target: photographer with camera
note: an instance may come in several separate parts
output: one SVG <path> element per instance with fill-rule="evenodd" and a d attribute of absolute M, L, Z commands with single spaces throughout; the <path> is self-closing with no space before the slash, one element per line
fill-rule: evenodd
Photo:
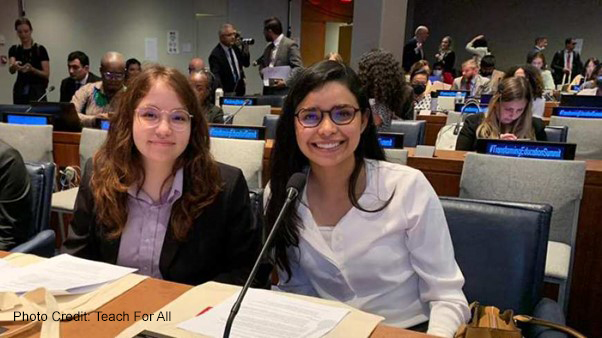
<path fill-rule="evenodd" d="M 254 39 L 243 39 L 237 32 L 233 25 L 224 23 L 218 33 L 220 42 L 211 52 L 209 59 L 210 70 L 214 74 L 218 89 L 220 86 L 226 95 L 234 95 L 241 96 L 245 94 L 246 88 L 244 79 L 245 77 L 243 67 L 249 67 L 250 61 L 249 45 L 254 43 Z"/>

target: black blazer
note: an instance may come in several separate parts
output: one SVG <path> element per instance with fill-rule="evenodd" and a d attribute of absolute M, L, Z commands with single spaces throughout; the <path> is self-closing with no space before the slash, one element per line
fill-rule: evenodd
<path fill-rule="evenodd" d="M 238 83 L 235 83 L 228 57 L 220 44 L 218 44 L 212 51 L 209 58 L 210 71 L 214 74 L 217 86 L 216 88 L 221 87 L 225 93 L 234 93 L 239 96 L 245 94 L 246 88 L 244 80 L 245 77 L 243 67 L 249 67 L 250 63 L 250 53 L 245 53 L 235 46 L 233 48 L 234 53 L 238 61 L 239 69 L 238 68 L 239 76 Z"/>
<path fill-rule="evenodd" d="M 467 117 L 459 134 L 456 145 L 456 150 L 471 151 L 476 151 L 476 146 L 477 138 L 476 134 L 478 127 L 482 122 L 484 114 L 481 113 L 477 114 L 472 114 Z M 537 141 L 547 141 L 547 136 L 545 132 L 545 123 L 539 118 L 533 116 L 532 123 Z"/>
<path fill-rule="evenodd" d="M 70 77 L 66 77 L 68 78 L 63 79 L 61 83 L 60 92 L 60 102 L 70 102 L 72 98 L 76 91 L 75 86 L 75 80 Z M 91 72 L 89 72 L 86 84 L 89 83 L 101 81 L 101 78 L 95 75 Z"/>
<path fill-rule="evenodd" d="M 252 213 L 247 185 L 241 170 L 218 162 L 223 188 L 215 202 L 206 208 L 194 222 L 186 241 L 178 243 L 172 232 L 172 224 L 169 224 L 161 251 L 159 267 L 162 275 L 165 280 L 193 285 L 197 285 L 209 281 L 243 285 L 250 272 L 261 247 L 261 228 L 257 226 Z M 105 230 L 97 223 L 93 197 L 89 185 L 92 165 L 88 165 L 76 199 L 74 217 L 63 250 L 67 253 L 89 259 L 116 264 L 121 238 L 110 240 L 105 237 Z M 189 183 L 185 176 L 184 186 Z"/>
<path fill-rule="evenodd" d="M 402 66 L 405 71 L 408 72 L 413 64 L 418 61 L 422 60 L 424 57 L 423 52 L 421 55 L 420 51 L 416 52 L 417 45 L 417 41 L 415 37 L 408 41 L 408 43 L 404 46 L 403 53 Z"/>
<path fill-rule="evenodd" d="M 554 80 L 556 84 L 561 84 L 563 75 L 564 63 L 564 55 L 565 49 L 555 52 L 551 65 Z M 571 79 L 566 83 L 568 83 L 577 75 L 582 73 L 583 69 L 583 65 L 578 52 L 573 51 Z"/>

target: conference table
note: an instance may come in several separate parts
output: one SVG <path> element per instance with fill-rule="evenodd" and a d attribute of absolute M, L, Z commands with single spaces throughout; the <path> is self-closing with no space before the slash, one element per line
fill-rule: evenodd
<path fill-rule="evenodd" d="M 62 322 L 60 326 L 60 337 L 80 337 L 84 335 L 88 338 L 105 337 L 114 337 L 122 331 L 135 323 L 133 314 L 137 311 L 145 314 L 154 313 L 193 287 L 190 285 L 180 284 L 152 278 L 147 278 L 139 284 L 98 309 L 107 314 L 119 314 L 124 313 L 131 314 L 128 321 L 98 321 L 96 316 L 89 316 L 90 321 L 74 321 Z M 425 334 L 384 325 L 378 325 L 369 337 L 380 338 L 403 337 L 416 338 L 433 337 Z M 23 323 L 7 322 L 0 322 L 0 326 L 12 329 L 19 327 Z M 38 329 L 29 331 L 17 337 L 39 337 L 39 326 Z M 0 258 L 7 256 L 8 252 L 0 251 Z"/>
<path fill-rule="evenodd" d="M 602 322 L 598 315 L 599 309 L 598 304 L 602 304 L 602 247 L 599 243 L 602 239 L 602 218 L 599 213 L 602 208 L 602 160 L 587 160 L 585 181 L 579 216 L 568 315 L 568 323 L 588 336 L 602 336 Z M 423 172 L 439 196 L 459 196 L 459 184 L 466 152 L 437 150 L 434 158 L 423 158 L 414 156 L 414 148 L 408 148 L 409 152 L 408 165 Z M 54 152 L 55 162 L 61 167 L 68 165 L 79 165 L 79 133 L 54 132 Z M 263 160 L 263 180 L 265 185 L 270 176 L 269 164 L 273 140 L 267 140 Z"/>

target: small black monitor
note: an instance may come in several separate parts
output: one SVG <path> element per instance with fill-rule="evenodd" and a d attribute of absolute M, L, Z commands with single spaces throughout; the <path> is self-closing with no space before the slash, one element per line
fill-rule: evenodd
<path fill-rule="evenodd" d="M 108 131 L 110 126 L 110 121 L 109 119 L 101 118 L 97 118 L 95 121 L 95 127 L 98 129 L 104 130 Z"/>
<path fill-rule="evenodd" d="M 482 105 L 488 105 L 490 101 L 493 96 L 492 94 L 481 94 L 480 99 L 481 106 Z"/>
<path fill-rule="evenodd" d="M 468 97 L 470 95 L 469 91 L 465 90 L 437 90 L 438 96 L 439 98 L 444 97 L 456 97 L 458 93 L 464 98 Z"/>
<path fill-rule="evenodd" d="M 455 103 L 455 109 L 454 111 L 463 113 L 467 114 L 478 113 L 483 113 L 487 112 L 488 108 L 488 104 L 480 104 L 478 107 L 476 104 L 472 104 L 466 105 L 457 103 L 456 105 Z"/>
<path fill-rule="evenodd" d="M 48 114 L 35 114 L 16 112 L 2 112 L 2 116 L 1 121 L 5 123 L 13 124 L 30 125 L 52 125 L 54 121 L 54 115 Z"/>
<path fill-rule="evenodd" d="M 602 108 L 578 107 L 554 107 L 552 111 L 553 116 L 565 117 L 580 118 L 602 118 Z"/>
<path fill-rule="evenodd" d="M 261 126 L 250 126 L 236 125 L 214 124 L 209 124 L 209 129 L 210 137 L 226 138 L 235 139 L 258 140 L 265 140 L 265 127 Z"/>
<path fill-rule="evenodd" d="M 28 105 L 20 104 L 16 105 L 12 104 L 0 104 L 0 112 L 26 112 L 32 106 Z"/>
<path fill-rule="evenodd" d="M 53 119 L 54 131 L 81 132 L 81 127 L 80 120 L 73 104 L 66 102 L 31 102 L 31 110 L 27 113 L 34 114 L 47 114 L 55 116 Z"/>
<path fill-rule="evenodd" d="M 220 97 L 220 106 L 223 105 L 230 105 L 239 106 L 246 105 L 248 106 L 257 105 L 257 98 L 255 97 L 229 96 L 223 96 L 225 97 Z"/>
<path fill-rule="evenodd" d="M 559 106 L 564 107 L 591 107 L 598 108 L 602 107 L 602 96 L 575 95 L 568 95 L 562 94 Z"/>
<path fill-rule="evenodd" d="M 403 149 L 404 139 L 404 133 L 386 132 L 378 132 L 378 141 L 382 148 L 389 149 Z"/>
<path fill-rule="evenodd" d="M 550 142 L 546 142 L 526 140 L 518 140 L 514 141 L 494 139 L 478 139 L 476 151 L 479 153 L 511 157 L 541 159 L 564 160 L 572 160 L 575 158 L 576 144 L 570 143 Z"/>

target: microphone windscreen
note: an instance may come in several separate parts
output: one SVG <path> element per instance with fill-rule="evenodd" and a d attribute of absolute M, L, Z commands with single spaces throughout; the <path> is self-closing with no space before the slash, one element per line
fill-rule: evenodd
<path fill-rule="evenodd" d="M 55 90 L 55 86 L 53 85 L 52 85 L 48 88 L 48 92 L 53 92 L 51 91 Z"/>
<path fill-rule="evenodd" d="M 298 192 L 302 191 L 306 181 L 306 175 L 303 173 L 294 173 L 289 179 L 286 186 L 286 188 L 287 192 L 290 188 L 294 188 Z"/>

